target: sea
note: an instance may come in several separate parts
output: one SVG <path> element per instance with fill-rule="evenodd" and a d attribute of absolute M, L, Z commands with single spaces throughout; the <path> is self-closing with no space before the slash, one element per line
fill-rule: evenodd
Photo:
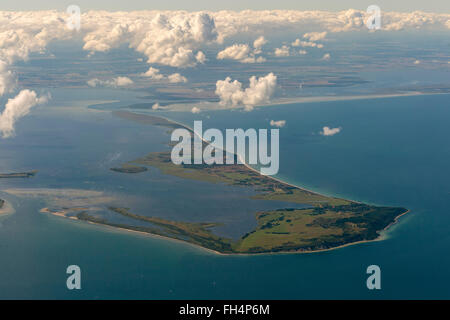
<path fill-rule="evenodd" d="M 29 115 L 17 121 L 15 137 L 0 140 L 0 172 L 39 170 L 35 177 L 27 179 L 0 179 L 0 197 L 11 203 L 16 212 L 0 217 L 0 299 L 450 299 L 450 124 L 450 95 L 441 94 L 275 105 L 257 108 L 250 112 L 239 110 L 203 111 L 197 114 L 188 112 L 146 111 L 193 126 L 193 120 L 203 120 L 203 128 L 271 128 L 270 121 L 286 120 L 280 131 L 280 168 L 276 178 L 324 194 L 378 205 L 406 207 L 411 211 L 381 235 L 383 240 L 358 244 L 324 252 L 251 255 L 221 255 L 184 242 L 150 236 L 64 218 L 38 212 L 46 205 L 40 196 L 20 197 L 8 193 L 7 189 L 77 189 L 99 191 L 115 198 L 117 203 L 138 213 L 185 221 L 229 221 L 216 232 L 232 237 L 238 237 L 255 226 L 254 214 L 258 210 L 274 208 L 286 204 L 248 199 L 254 192 L 249 189 L 182 179 L 161 174 L 156 168 L 137 174 L 116 173 L 109 169 L 153 151 L 169 150 L 167 128 L 149 126 L 116 117 L 108 110 L 89 106 L 115 101 L 123 101 L 123 106 L 133 104 L 133 93 L 114 90 L 51 89 L 52 99 L 49 105 L 35 107 Z M 69 290 L 66 285 L 68 265 L 78 265 L 81 270 L 81 290 Z M 381 272 L 381 290 L 369 290 L 366 284 L 369 265 L 379 265 Z M 341 129 L 333 137 L 320 134 L 324 126 Z"/>

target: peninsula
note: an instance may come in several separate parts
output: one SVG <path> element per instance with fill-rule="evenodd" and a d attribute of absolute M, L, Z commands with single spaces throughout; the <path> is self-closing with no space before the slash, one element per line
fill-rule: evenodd
<path fill-rule="evenodd" d="M 257 193 L 251 199 L 264 200 L 275 200 L 297 204 L 306 204 L 307 208 L 280 208 L 275 210 L 255 212 L 256 228 L 236 240 L 221 237 L 215 234 L 212 229 L 220 224 L 210 222 L 192 223 L 166 220 L 159 217 L 151 217 L 119 207 L 109 207 L 110 212 L 132 219 L 146 222 L 145 226 L 120 224 L 92 215 L 85 210 L 75 214 L 78 219 L 134 231 L 148 233 L 184 241 L 221 253 L 238 254 L 289 252 L 310 252 L 331 249 L 351 244 L 378 239 L 381 231 L 395 223 L 399 217 L 407 212 L 406 208 L 368 205 L 349 200 L 326 196 L 289 184 L 272 177 L 263 175 L 246 164 L 200 165 L 176 165 L 172 163 L 169 152 L 153 152 L 141 158 L 126 163 L 121 166 L 130 170 L 111 170 L 127 173 L 134 173 L 142 171 L 134 168 L 152 167 L 158 169 L 164 174 L 176 176 L 181 178 L 237 186 L 246 186 L 254 189 Z M 166 127 L 172 129 L 183 127 L 192 132 L 190 128 L 167 119 L 148 115 L 142 115 L 124 111 L 116 111 L 116 116 L 146 124 Z"/>

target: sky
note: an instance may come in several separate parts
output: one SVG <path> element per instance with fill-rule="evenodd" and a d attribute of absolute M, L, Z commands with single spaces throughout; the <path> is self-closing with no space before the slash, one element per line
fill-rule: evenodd
<path fill-rule="evenodd" d="M 79 6 L 83 11 L 97 9 L 112 11 L 123 10 L 129 11 L 134 10 L 154 9 L 161 10 L 187 10 L 191 11 L 206 10 L 216 11 L 219 10 L 234 10 L 253 9 L 257 10 L 270 9 L 322 10 L 327 11 L 337 11 L 351 8 L 363 10 L 370 5 L 377 5 L 384 11 L 390 11 L 409 12 L 418 10 L 423 11 L 441 13 L 450 13 L 450 1 L 446 0 L 375 0 L 371 1 L 353 0 L 277 0 L 229 0 L 225 1 L 209 0 L 166 0 L 162 1 L 146 0 L 75 0 L 71 1 L 51 0 L 41 0 L 37 1 L 31 0 L 4 0 L 0 2 L 0 10 L 46 10 L 50 9 L 65 10 L 69 5 L 74 4 Z"/>

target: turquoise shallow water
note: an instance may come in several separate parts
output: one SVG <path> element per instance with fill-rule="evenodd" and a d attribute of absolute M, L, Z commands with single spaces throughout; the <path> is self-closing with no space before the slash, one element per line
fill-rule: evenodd
<path fill-rule="evenodd" d="M 219 256 L 188 244 L 129 233 L 36 213 L 43 206 L 38 199 L 22 200 L 3 194 L 16 208 L 16 214 L 0 218 L 0 298 L 221 298 L 289 299 L 300 298 L 449 298 L 450 240 L 450 143 L 448 139 L 449 95 L 424 96 L 287 105 L 257 109 L 249 113 L 237 111 L 216 111 L 194 115 L 186 113 L 168 113 L 164 115 L 191 125 L 194 119 L 204 120 L 204 127 L 231 128 L 267 128 L 270 120 L 288 120 L 280 135 L 280 179 L 328 194 L 377 204 L 403 206 L 412 211 L 388 232 L 384 241 L 367 243 L 321 253 L 248 256 Z M 40 169 L 39 174 L 32 180 L 0 181 L 1 190 L 10 187 L 67 187 L 105 190 L 124 197 L 141 188 L 140 179 L 109 174 L 105 161 L 121 151 L 120 159 L 132 159 L 163 143 L 163 132 L 112 118 L 106 113 L 81 112 L 76 115 L 42 109 L 20 122 L 17 138 L 0 141 L 2 169 Z M 82 291 L 68 291 L 65 286 L 65 268 L 70 264 L 80 265 L 82 272 Z M 376 292 L 367 290 L 365 269 L 372 264 L 380 265 L 382 273 L 382 290 Z M 342 132 L 330 138 L 317 134 L 323 126 L 342 127 Z M 180 192 L 177 199 L 187 203 L 191 200 Z"/>

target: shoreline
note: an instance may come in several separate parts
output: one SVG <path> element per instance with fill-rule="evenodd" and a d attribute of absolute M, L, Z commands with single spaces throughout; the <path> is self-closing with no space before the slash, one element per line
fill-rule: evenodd
<path fill-rule="evenodd" d="M 291 104 L 314 103 L 340 101 L 366 100 L 388 98 L 431 95 L 441 95 L 450 94 L 446 92 L 432 92 L 412 91 L 414 92 L 396 93 L 367 94 L 359 95 L 329 96 L 314 96 L 304 97 L 280 98 L 269 103 L 254 106 L 254 108 L 272 107 Z M 163 110 L 169 112 L 189 112 L 193 106 L 203 107 L 203 111 L 235 110 L 242 110 L 245 108 L 241 106 L 232 107 L 222 106 L 215 102 L 207 102 L 199 103 L 171 104 L 167 105 Z M 127 109 L 135 111 L 139 111 L 139 109 L 128 108 L 131 106 L 125 106 L 125 110 Z M 142 109 L 146 111 L 152 111 L 149 109 Z"/>
<path fill-rule="evenodd" d="M 377 238 L 370 240 L 364 240 L 353 242 L 330 248 L 306 251 L 286 251 L 274 252 L 252 253 L 223 253 L 198 245 L 185 241 L 169 237 L 138 231 L 110 226 L 109 227 L 117 229 L 122 229 L 126 231 L 136 232 L 141 234 L 158 236 L 159 238 L 170 239 L 190 244 L 196 247 L 201 248 L 219 255 L 246 255 L 277 254 L 314 253 L 334 250 L 346 247 L 352 245 L 384 240 L 381 233 L 387 231 L 392 226 L 398 223 L 400 218 L 411 211 L 407 208 L 406 211 L 395 217 L 393 221 L 381 230 L 377 231 L 379 234 Z M 331 196 L 327 196 L 320 193 L 282 180 L 273 176 L 266 175 L 267 178 L 286 185 L 292 187 L 317 195 L 350 201 L 355 203 L 362 204 L 362 202 L 356 200 Z M 198 135 L 191 127 L 180 122 L 163 116 L 150 115 L 153 117 L 160 118 L 184 128 L 196 135 L 204 142 L 210 144 L 211 142 L 206 140 Z M 240 163 L 250 170 L 261 175 L 260 171 L 252 167 L 244 161 L 238 156 Z M 128 111 L 123 111 L 138 115 L 147 116 L 149 115 Z M 224 148 L 216 148 L 223 151 L 227 152 Z M 107 224 L 96 223 L 98 224 L 108 226 Z"/>
<path fill-rule="evenodd" d="M 304 191 L 312 193 L 317 195 L 326 196 L 316 191 L 311 190 L 304 187 L 300 186 L 284 181 L 279 178 L 272 176 L 266 175 L 265 177 L 286 185 L 297 188 Z M 191 127 L 180 122 L 163 116 L 153 116 L 160 118 L 178 125 L 190 131 L 194 134 L 196 134 Z M 257 169 L 252 167 L 244 161 L 242 161 L 242 157 L 238 156 L 241 163 L 243 165 L 250 170 L 257 173 L 261 175 L 260 171 Z M 202 137 L 200 137 L 203 142 L 210 144 L 211 142 L 206 140 Z M 362 203 L 356 200 L 350 199 L 345 199 L 343 200 L 348 200 L 357 203 Z M 147 115 L 128 111 L 129 112 L 137 115 L 141 115 L 145 116 Z M 216 148 L 227 153 L 231 153 L 229 152 L 221 148 Z M 329 197 L 339 199 L 343 199 L 330 195 Z"/>
<path fill-rule="evenodd" d="M 122 231 L 128 233 L 133 233 L 139 235 L 163 240 L 191 246 L 197 249 L 221 256 L 249 256 L 272 255 L 299 254 L 312 254 L 336 250 L 355 245 L 374 242 L 382 241 L 384 240 L 381 233 L 387 231 L 392 226 L 398 223 L 400 218 L 410 212 L 410 209 L 396 217 L 394 221 L 383 229 L 379 231 L 379 235 L 377 238 L 370 240 L 364 240 L 353 242 L 330 248 L 306 251 L 306 250 L 272 252 L 252 253 L 224 253 L 186 241 L 174 238 L 160 235 L 152 233 L 134 230 L 121 227 L 117 227 L 106 224 L 83 220 L 73 217 L 67 217 L 63 212 L 54 212 L 47 209 L 49 208 L 43 208 L 38 212 L 65 219 L 69 219 L 77 221 L 81 223 L 86 223 L 104 228 L 111 231 Z"/>

